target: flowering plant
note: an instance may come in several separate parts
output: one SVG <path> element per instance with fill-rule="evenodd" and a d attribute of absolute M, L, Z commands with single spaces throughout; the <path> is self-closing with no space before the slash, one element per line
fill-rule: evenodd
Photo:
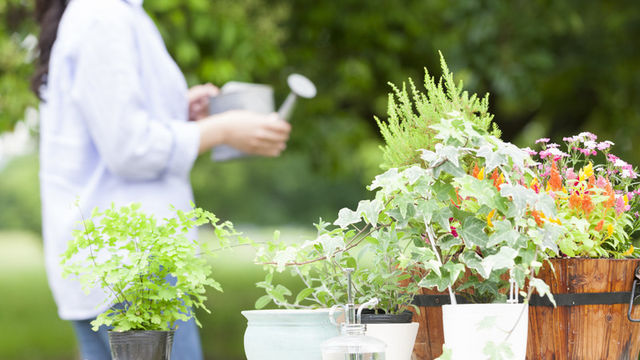
<path fill-rule="evenodd" d="M 595 134 L 584 132 L 574 136 L 563 138 L 566 148 L 564 152 L 558 144 L 550 143 L 550 139 L 544 138 L 535 141 L 542 149 L 538 152 L 528 149 L 540 162 L 535 169 L 539 176 L 531 182 L 530 186 L 537 192 L 545 192 L 554 198 L 557 209 L 557 217 L 553 218 L 543 213 L 535 214 L 537 223 L 550 222 L 561 226 L 563 233 L 558 239 L 559 254 L 572 257 L 576 256 L 614 258 L 629 256 L 638 257 L 640 252 L 632 246 L 630 235 L 639 228 L 638 211 L 640 204 L 637 173 L 632 166 L 609 152 L 613 143 L 609 141 L 598 142 Z"/>
<path fill-rule="evenodd" d="M 368 189 L 375 193 L 373 199 L 360 201 L 355 209 L 342 208 L 333 224 L 319 223 L 317 237 L 299 244 L 276 243 L 261 247 L 258 252 L 258 262 L 264 264 L 269 271 L 264 281 L 257 284 L 267 293 L 256 302 L 258 309 L 272 301 L 279 306 L 295 307 L 316 306 L 328 307 L 346 301 L 343 267 L 356 268 L 352 275 L 356 302 L 367 300 L 374 294 L 381 299 L 380 307 L 386 312 L 397 312 L 408 306 L 421 287 L 449 290 L 455 303 L 454 292 L 468 297 L 477 302 L 504 302 L 512 283 L 517 288 L 528 286 L 528 296 L 534 290 L 551 298 L 549 287 L 534 275 L 554 249 L 559 232 L 550 225 L 537 225 L 534 214 L 543 213 L 557 217 L 553 198 L 545 193 L 536 193 L 526 185 L 537 175 L 529 168 L 536 164 L 526 151 L 499 139 L 499 132 L 491 122 L 487 100 L 468 95 L 456 83 L 442 58 L 443 78 L 440 82 L 427 75 L 425 79 L 426 94 L 421 93 L 410 80 L 410 95 L 405 86 L 396 88 L 389 102 L 389 117 L 386 122 L 378 121 L 386 144 L 383 150 L 386 171 L 377 176 Z M 287 270 L 301 279 L 305 288 L 296 295 L 284 286 L 274 282 L 274 274 Z"/>

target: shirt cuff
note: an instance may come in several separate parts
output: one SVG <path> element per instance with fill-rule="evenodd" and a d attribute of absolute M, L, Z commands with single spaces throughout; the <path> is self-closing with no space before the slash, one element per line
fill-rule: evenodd
<path fill-rule="evenodd" d="M 191 169 L 198 155 L 198 151 L 200 139 L 200 132 L 196 122 L 172 122 L 168 124 L 171 131 L 174 135 L 172 152 L 168 165 L 168 173 L 180 177 L 188 177 Z"/>

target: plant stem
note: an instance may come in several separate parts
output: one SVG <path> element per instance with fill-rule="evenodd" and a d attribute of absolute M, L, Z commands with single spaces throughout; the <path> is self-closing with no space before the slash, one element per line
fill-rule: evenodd
<path fill-rule="evenodd" d="M 436 238 L 433 232 L 425 218 L 424 217 L 425 229 L 426 233 L 429 238 L 429 242 L 431 245 L 440 266 L 442 267 L 443 265 L 441 258 L 435 246 L 435 238 Z M 449 285 L 448 288 L 450 299 L 452 305 L 457 305 L 457 301 L 456 300 L 455 295 L 452 290 L 451 285 Z"/>

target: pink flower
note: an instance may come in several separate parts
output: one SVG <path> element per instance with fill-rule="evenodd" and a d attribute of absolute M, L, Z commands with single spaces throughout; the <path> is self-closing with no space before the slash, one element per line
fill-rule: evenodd
<path fill-rule="evenodd" d="M 637 173 L 634 172 L 631 165 L 626 165 L 628 166 L 624 166 L 622 171 L 621 172 L 621 176 L 624 178 L 629 178 L 633 179 L 637 178 Z"/>
<path fill-rule="evenodd" d="M 550 148 L 556 148 L 556 150 L 559 146 L 558 144 L 552 143 L 550 144 L 549 144 L 545 147 Z"/>
<path fill-rule="evenodd" d="M 524 148 L 523 150 L 526 152 L 531 156 L 537 155 L 537 152 L 533 150 L 528 147 Z"/>
<path fill-rule="evenodd" d="M 536 144 L 541 143 L 547 143 L 551 140 L 548 138 L 541 138 L 535 141 Z"/>
<path fill-rule="evenodd" d="M 613 142 L 606 140 L 608 141 L 601 142 L 597 144 L 597 149 L 601 151 L 608 149 L 614 144 Z"/>
<path fill-rule="evenodd" d="M 607 154 L 607 160 L 611 162 L 615 162 L 614 163 L 618 160 L 620 159 L 616 156 L 612 154 Z"/>
<path fill-rule="evenodd" d="M 575 142 L 579 140 L 580 139 L 576 136 L 573 136 L 569 137 L 563 137 L 563 141 L 568 142 Z"/>
<path fill-rule="evenodd" d="M 578 175 L 574 172 L 573 168 L 568 168 L 565 175 L 568 180 L 573 180 L 578 179 Z"/>
<path fill-rule="evenodd" d="M 586 138 L 587 139 L 594 141 L 598 138 L 597 137 L 595 134 L 588 132 L 581 132 L 578 136 L 579 138 L 584 139 Z"/>
<path fill-rule="evenodd" d="M 631 208 L 630 207 L 629 205 L 625 205 L 625 202 L 623 196 L 619 196 L 616 198 L 615 207 L 616 215 L 619 216 L 623 211 L 627 211 Z"/>
<path fill-rule="evenodd" d="M 598 176 L 596 183 L 596 186 L 599 188 L 603 189 L 607 186 L 607 182 L 605 178 L 601 176 Z"/>
<path fill-rule="evenodd" d="M 451 226 L 450 229 L 452 235 L 456 238 L 458 237 L 458 234 L 456 230 L 456 227 Z"/>
<path fill-rule="evenodd" d="M 584 142 L 584 145 L 587 150 L 588 149 L 592 150 L 592 149 L 596 148 L 597 144 L 595 141 L 591 140 L 588 140 Z"/>

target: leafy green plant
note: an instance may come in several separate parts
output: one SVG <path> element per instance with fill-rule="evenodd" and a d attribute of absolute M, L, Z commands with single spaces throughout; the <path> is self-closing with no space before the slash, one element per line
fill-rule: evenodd
<path fill-rule="evenodd" d="M 488 111 L 488 93 L 484 98 L 480 99 L 474 94 L 470 96 L 464 89 L 461 81 L 457 86 L 452 74 L 449 70 L 442 53 L 440 53 L 441 66 L 443 73 L 442 78 L 438 81 L 425 70 L 424 85 L 427 93 L 420 92 L 409 77 L 410 92 L 404 83 L 401 90 L 391 83 L 394 92 L 389 95 L 388 108 L 388 117 L 385 122 L 375 117 L 386 144 L 383 148 L 383 168 L 387 168 L 407 166 L 421 162 L 419 150 L 424 149 L 431 149 L 440 141 L 437 137 L 437 130 L 431 128 L 432 125 L 437 124 L 450 113 L 454 112 L 463 114 L 465 118 L 484 130 L 492 129 L 491 133 L 497 137 L 501 136 L 497 126 L 492 122 L 493 116 Z"/>
<path fill-rule="evenodd" d="M 75 231 L 62 260 L 65 276 L 77 278 L 86 290 L 99 287 L 113 295 L 107 301 L 118 304 L 98 316 L 92 323 L 95 331 L 102 325 L 112 326 L 115 331 L 140 330 L 167 330 L 173 328 L 176 320 L 187 320 L 195 316 L 192 309 L 199 308 L 209 312 L 204 304 L 206 286 L 222 291 L 220 284 L 211 278 L 211 268 L 203 254 L 213 254 L 204 243 L 193 241 L 188 235 L 189 231 L 198 226 L 208 224 L 212 225 L 221 246 L 227 246 L 229 238 L 237 235 L 230 222 L 220 222 L 213 213 L 197 208 L 187 211 L 175 210 L 175 217 L 159 221 L 153 216 L 142 211 L 139 203 L 118 208 L 114 206 L 101 212 L 95 208 L 89 219 L 83 221 L 82 229 Z"/>
<path fill-rule="evenodd" d="M 266 294 L 256 301 L 256 308 L 262 308 L 272 301 L 278 306 L 290 308 L 304 308 L 329 307 L 347 302 L 347 283 L 345 273 L 345 267 L 354 269 L 352 276 L 354 299 L 357 303 L 363 303 L 375 295 L 380 301 L 376 308 L 386 313 L 398 313 L 406 309 L 420 289 L 418 285 L 419 273 L 415 272 L 422 249 L 416 246 L 403 234 L 397 234 L 391 222 L 379 227 L 364 223 L 361 227 L 353 225 L 349 228 L 336 227 L 321 220 L 316 226 L 318 230 L 317 238 L 298 244 L 286 244 L 276 241 L 260 247 L 256 260 L 266 266 L 267 274 L 264 280 L 256 285 L 265 289 Z M 293 296 L 291 290 L 281 284 L 274 282 L 274 274 L 286 270 L 304 284 L 301 291 Z M 375 201 L 362 201 L 357 209 L 377 218 L 381 204 Z M 340 218 L 335 222 L 346 221 L 342 218 L 347 209 L 342 209 Z"/>
<path fill-rule="evenodd" d="M 554 199 L 543 193 L 537 193 L 526 186 L 536 175 L 529 169 L 534 163 L 527 152 L 496 137 L 497 128 L 490 129 L 491 116 L 486 114 L 487 102 L 476 103 L 476 96 L 461 95 L 461 89 L 456 87 L 443 59 L 446 88 L 427 76 L 427 95 L 412 87 L 413 101 L 403 92 L 396 91 L 400 103 L 390 100 L 389 125 L 379 124 L 386 140 L 385 159 L 401 164 L 377 176 L 368 189 L 375 192 L 374 199 L 360 201 L 356 209 L 341 209 L 333 226 L 320 221 L 317 238 L 300 244 L 271 243 L 258 253 L 258 261 L 266 265 L 269 272 L 265 280 L 257 285 L 267 291 L 255 306 L 260 307 L 272 302 L 285 307 L 316 306 L 328 307 L 345 301 L 343 268 L 354 268 L 353 280 L 357 301 L 361 302 L 373 296 L 379 297 L 384 312 L 395 313 L 411 305 L 411 300 L 422 287 L 460 293 L 478 302 L 505 301 L 507 291 L 513 282 L 518 289 L 529 285 L 527 296 L 534 290 L 550 296 L 548 285 L 534 276 L 544 260 L 556 249 L 555 242 L 564 230 L 554 223 L 540 224 L 536 221 L 536 211 L 555 215 Z M 273 274 L 287 269 L 301 278 L 306 287 L 294 297 L 289 289 L 273 282 Z"/>

